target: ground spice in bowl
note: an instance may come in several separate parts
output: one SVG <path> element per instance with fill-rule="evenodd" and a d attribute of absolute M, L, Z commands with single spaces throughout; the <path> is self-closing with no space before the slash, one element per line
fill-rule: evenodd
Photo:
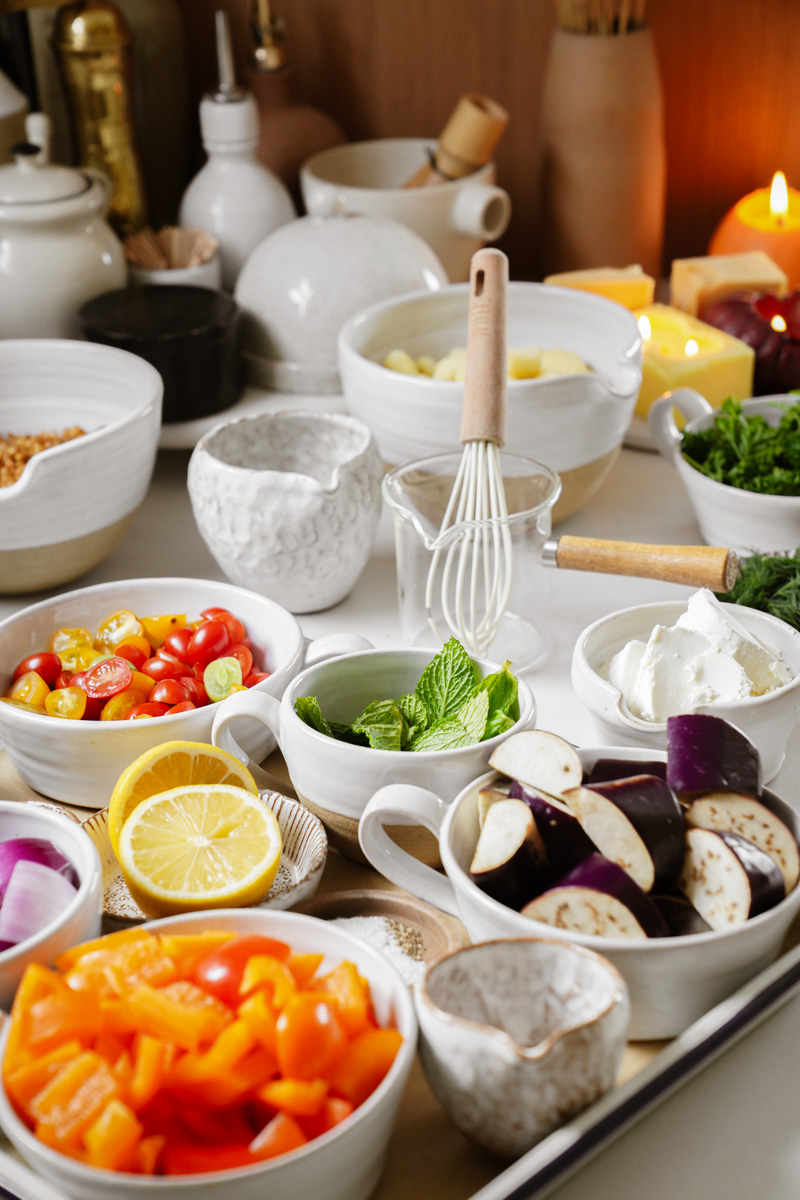
<path fill-rule="evenodd" d="M 29 435 L 0 434 L 0 487 L 10 486 L 20 478 L 29 460 L 36 454 L 42 451 L 72 440 L 85 434 L 85 430 L 78 426 L 72 426 L 59 433 L 47 432 Z"/>

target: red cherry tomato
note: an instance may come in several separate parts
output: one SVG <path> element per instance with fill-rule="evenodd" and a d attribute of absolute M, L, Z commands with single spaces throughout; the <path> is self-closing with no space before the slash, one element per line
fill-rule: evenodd
<path fill-rule="evenodd" d="M 16 668 L 13 674 L 12 683 L 28 672 L 34 672 L 48 684 L 52 686 L 61 671 L 61 661 L 58 654 L 50 652 L 39 652 L 31 655 L 21 661 Z"/>
<path fill-rule="evenodd" d="M 87 704 L 82 719 L 85 720 L 99 720 L 103 708 L 106 702 L 104 698 L 90 697 L 89 698 L 87 693 Z M 82 688 L 85 692 L 85 683 L 86 671 L 72 674 L 70 681 L 70 686 Z"/>
<path fill-rule="evenodd" d="M 247 962 L 254 955 L 269 955 L 286 963 L 292 950 L 286 943 L 260 935 L 244 935 L 227 942 L 200 961 L 194 969 L 193 979 L 199 986 L 225 1003 L 234 1008 L 240 1003 L 239 988 Z"/>
<path fill-rule="evenodd" d="M 69 671 L 61 671 L 54 681 L 54 690 L 66 688 L 70 685 L 74 673 Z"/>
<path fill-rule="evenodd" d="M 193 702 L 186 700 L 170 707 L 166 715 L 178 714 L 178 713 L 195 710 L 196 706 Z"/>
<path fill-rule="evenodd" d="M 166 679 L 156 683 L 148 699 L 153 702 L 166 704 L 170 707 L 192 699 L 181 680 Z"/>
<path fill-rule="evenodd" d="M 269 673 L 253 671 L 244 680 L 244 686 L 248 688 L 255 686 L 263 680 L 269 678 Z"/>
<path fill-rule="evenodd" d="M 148 702 L 133 707 L 126 715 L 125 720 L 152 718 L 165 715 L 169 710 L 168 706 L 162 703 Z"/>
<path fill-rule="evenodd" d="M 252 672 L 253 666 L 253 657 L 251 651 L 241 643 L 229 647 L 225 656 L 236 658 L 240 665 L 243 681 Z"/>
<path fill-rule="evenodd" d="M 140 671 L 158 682 L 167 679 L 175 680 L 191 675 L 191 669 L 183 664 L 172 662 L 158 656 L 154 656 L 143 664 Z"/>
<path fill-rule="evenodd" d="M 222 622 L 227 627 L 232 644 L 241 643 L 245 637 L 245 629 L 243 623 L 226 609 L 218 608 L 209 608 L 200 613 L 203 620 L 211 619 Z"/>
<path fill-rule="evenodd" d="M 194 703 L 196 707 L 201 707 L 210 703 L 204 684 L 200 679 L 190 677 L 181 679 L 180 683 L 187 693 L 190 700 Z"/>
<path fill-rule="evenodd" d="M 192 630 L 187 628 L 183 628 L 174 631 L 166 638 L 161 649 L 166 651 L 180 661 L 186 664 L 189 660 L 188 655 L 188 648 L 192 635 Z"/>
<path fill-rule="evenodd" d="M 148 657 L 140 647 L 134 645 L 122 644 L 116 648 L 115 653 L 117 657 L 121 657 L 130 662 L 134 669 L 139 671 Z"/>
<path fill-rule="evenodd" d="M 193 634 L 189 643 L 188 650 L 189 661 L 200 666 L 205 666 L 213 660 L 226 654 L 231 642 L 230 634 L 226 625 L 220 620 L 213 619 L 205 621 Z"/>
<path fill-rule="evenodd" d="M 85 673 L 84 688 L 90 698 L 97 698 L 108 699 L 129 688 L 132 682 L 132 671 L 131 664 L 125 659 L 115 656 L 100 661 L 88 668 Z"/>

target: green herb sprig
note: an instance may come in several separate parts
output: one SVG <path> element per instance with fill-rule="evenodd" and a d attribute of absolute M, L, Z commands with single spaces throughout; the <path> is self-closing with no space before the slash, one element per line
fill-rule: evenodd
<path fill-rule="evenodd" d="M 302 720 L 317 731 L 339 740 L 378 749 L 420 751 L 454 749 L 486 740 L 508 729 L 519 719 L 518 686 L 507 660 L 500 671 L 483 678 L 460 642 L 452 637 L 425 668 L 413 692 L 399 698 L 374 700 L 350 725 L 327 720 L 315 697 L 299 697 L 295 703 L 295 710 Z"/>
<path fill-rule="evenodd" d="M 745 605 L 771 614 L 800 630 L 800 549 L 792 556 L 772 556 L 756 554 L 741 561 L 741 577 L 729 593 L 717 595 L 719 600 Z"/>
<path fill-rule="evenodd" d="M 743 415 L 741 403 L 729 397 L 716 413 L 713 424 L 706 431 L 684 432 L 681 448 L 685 460 L 708 477 L 731 486 L 758 493 L 793 496 L 800 495 L 800 404 L 774 404 L 783 414 L 777 427 L 771 426 L 762 415 Z"/>

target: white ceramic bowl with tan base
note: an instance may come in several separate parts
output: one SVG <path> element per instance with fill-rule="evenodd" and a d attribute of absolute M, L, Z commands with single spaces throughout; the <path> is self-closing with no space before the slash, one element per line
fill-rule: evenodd
<path fill-rule="evenodd" d="M 34 455 L 15 484 L 0 488 L 0 593 L 21 593 L 54 587 L 86 573 L 108 556 L 124 535 L 149 486 L 160 436 L 163 383 L 157 371 L 141 358 L 121 350 L 78 341 L 27 339 L 0 341 L 0 435 L 58 432 L 77 424 L 87 434 Z"/>

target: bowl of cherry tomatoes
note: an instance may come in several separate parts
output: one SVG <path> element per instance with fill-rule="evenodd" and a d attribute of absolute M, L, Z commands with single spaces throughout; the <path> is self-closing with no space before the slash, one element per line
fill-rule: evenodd
<path fill-rule="evenodd" d="M 193 579 L 170 578 L 121 581 L 80 589 L 26 608 L 0 624 L 0 738 L 20 776 L 37 791 L 64 802 L 95 808 L 106 805 L 120 773 L 138 756 L 155 745 L 174 740 L 209 742 L 217 705 L 249 687 L 280 697 L 289 681 L 309 661 L 369 645 L 353 636 L 324 639 L 307 647 L 297 620 L 284 608 L 262 596 L 225 583 Z M 259 722 L 249 721 L 236 728 L 240 747 L 257 763 L 275 746 L 271 736 Z"/>

